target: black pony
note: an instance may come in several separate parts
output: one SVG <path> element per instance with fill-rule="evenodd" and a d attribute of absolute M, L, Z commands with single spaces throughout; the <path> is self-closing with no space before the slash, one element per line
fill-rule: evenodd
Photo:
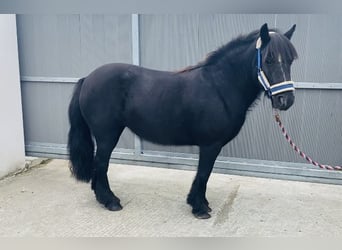
<path fill-rule="evenodd" d="M 96 199 L 108 209 L 113 211 L 122 210 L 119 198 L 111 191 L 107 176 L 109 160 L 123 130 L 126 126 L 137 135 L 145 140 L 164 145 L 196 145 L 200 147 L 198 170 L 186 202 L 192 206 L 192 213 L 198 218 L 209 218 L 211 209 L 205 195 L 207 182 L 216 159 L 222 147 L 234 138 L 239 132 L 245 120 L 247 110 L 265 88 L 274 108 L 282 110 L 288 109 L 294 102 L 294 90 L 290 75 L 290 67 L 297 54 L 290 40 L 296 25 L 284 34 L 276 30 L 269 30 L 265 23 L 261 29 L 237 38 L 210 54 L 205 61 L 178 72 L 170 72 L 158 71 L 127 64 L 107 64 L 96 69 L 85 78 L 80 79 L 75 89 L 69 108 L 70 129 L 68 139 L 68 147 L 70 155 L 72 173 L 78 180 L 88 182 L 92 180 L 91 186 L 95 193 Z M 96 152 L 94 156 L 94 139 L 96 143 Z"/>

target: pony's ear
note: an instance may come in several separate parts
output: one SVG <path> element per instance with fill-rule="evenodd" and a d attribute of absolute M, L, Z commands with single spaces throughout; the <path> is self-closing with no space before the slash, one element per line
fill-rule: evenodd
<path fill-rule="evenodd" d="M 268 27 L 266 22 L 264 25 L 263 24 L 260 30 L 260 37 L 263 45 L 266 45 L 270 40 L 269 32 Z"/>
<path fill-rule="evenodd" d="M 285 36 L 290 40 L 295 30 L 296 26 L 296 24 L 294 24 L 289 31 L 288 31 L 283 35 Z"/>

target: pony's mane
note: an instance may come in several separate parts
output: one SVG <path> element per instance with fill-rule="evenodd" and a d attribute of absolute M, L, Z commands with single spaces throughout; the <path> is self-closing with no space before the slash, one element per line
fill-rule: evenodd
<path fill-rule="evenodd" d="M 187 67 L 176 72 L 181 73 L 191 71 L 195 69 L 203 67 L 217 63 L 221 58 L 231 54 L 240 48 L 243 49 L 246 45 L 250 45 L 251 43 L 256 41 L 259 35 L 259 29 L 246 35 L 241 35 L 234 39 L 229 42 L 216 50 L 209 53 L 204 60 L 195 65 Z M 278 54 L 280 53 L 285 56 L 285 60 L 292 61 L 297 58 L 297 53 L 294 47 L 290 41 L 276 29 L 269 29 L 275 33 L 271 35 L 271 39 L 265 48 L 264 53 L 265 58 L 270 54 Z"/>

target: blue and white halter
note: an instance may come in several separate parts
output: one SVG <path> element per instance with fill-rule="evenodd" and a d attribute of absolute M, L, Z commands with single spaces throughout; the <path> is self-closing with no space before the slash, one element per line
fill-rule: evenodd
<path fill-rule="evenodd" d="M 268 80 L 262 69 L 262 61 L 261 48 L 262 42 L 260 37 L 259 37 L 256 43 L 257 55 L 257 59 L 258 79 L 260 83 L 263 87 L 269 97 L 279 94 L 284 92 L 293 91 L 295 90 L 294 86 L 294 82 L 290 80 L 291 81 L 285 81 L 281 82 L 271 85 Z M 274 32 L 270 32 L 270 34 L 272 33 Z"/>

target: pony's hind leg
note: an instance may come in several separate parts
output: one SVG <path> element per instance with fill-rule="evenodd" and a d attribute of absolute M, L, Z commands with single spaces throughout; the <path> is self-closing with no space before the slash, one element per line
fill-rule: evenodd
<path fill-rule="evenodd" d="M 113 150 L 117 143 L 122 132 L 124 127 L 118 128 L 112 128 L 110 133 L 103 134 L 100 136 L 95 137 L 97 146 L 96 153 L 94 161 L 94 171 L 92 181 L 92 189 L 94 190 L 97 201 L 102 204 L 108 209 L 112 211 L 117 211 L 122 209 L 119 198 L 111 191 L 109 183 L 107 174 L 110 157 Z"/>
<path fill-rule="evenodd" d="M 216 159 L 222 148 L 221 144 L 216 144 L 209 146 L 204 146 L 200 147 L 200 154 L 198 168 L 197 173 L 194 180 L 189 194 L 187 199 L 187 203 L 192 206 L 192 212 L 196 218 L 203 219 L 207 219 L 211 217 L 209 213 L 211 209 L 207 200 L 205 196 L 207 184 L 208 180 L 213 168 L 214 163 Z"/>

